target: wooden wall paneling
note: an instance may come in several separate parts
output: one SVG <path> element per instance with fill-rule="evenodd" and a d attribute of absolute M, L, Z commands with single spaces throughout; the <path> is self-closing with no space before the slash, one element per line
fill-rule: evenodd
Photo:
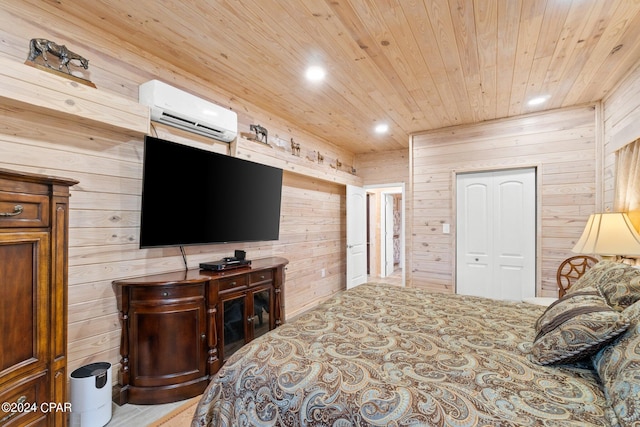
<path fill-rule="evenodd" d="M 120 329 L 117 328 L 100 334 L 98 339 L 94 336 L 89 336 L 85 338 L 75 338 L 75 344 L 72 351 L 69 356 L 73 360 L 79 360 L 100 357 L 104 360 L 118 360 L 119 354 L 118 350 L 120 345 Z M 113 370 L 119 369 L 119 363 L 111 363 L 115 366 Z M 119 324 L 117 316 L 114 321 Z M 110 322 L 106 324 L 113 324 Z"/>
<path fill-rule="evenodd" d="M 640 123 L 640 105 L 638 101 L 640 97 L 640 61 L 636 66 L 618 86 L 616 90 L 604 99 L 603 104 L 604 130 L 605 136 L 604 149 L 604 208 L 613 210 L 614 204 L 615 170 L 615 164 L 616 150 L 640 137 L 640 127 L 636 124 Z"/>
<path fill-rule="evenodd" d="M 20 106 L 28 105 L 31 110 L 40 109 L 51 115 L 58 117 L 73 116 L 76 121 L 84 120 L 88 123 L 117 128 L 123 132 L 135 135 L 149 133 L 149 112 L 148 108 L 125 98 L 66 79 L 5 58 L 0 56 L 0 83 L 4 88 L 1 97 L 5 104 L 16 104 Z"/>
<path fill-rule="evenodd" d="M 463 126 L 415 135 L 412 143 L 413 205 L 412 284 L 446 292 L 454 292 L 455 219 L 454 184 L 455 172 L 499 169 L 537 165 L 539 186 L 538 202 L 540 215 L 539 222 L 538 253 L 541 257 L 538 271 L 544 272 L 537 285 L 539 295 L 552 295 L 556 293 L 555 280 L 547 275 L 565 258 L 571 255 L 570 249 L 580 235 L 588 214 L 595 210 L 596 169 L 596 153 L 595 115 L 593 106 L 589 105 L 467 126 Z M 442 222 L 452 223 L 452 233 L 448 235 L 442 233 Z M 557 228 L 562 228 L 561 237 L 554 234 Z"/>
<path fill-rule="evenodd" d="M 345 185 L 362 185 L 362 178 L 350 172 L 348 168 L 353 167 L 353 159 L 352 155 L 341 157 L 331 157 L 331 153 L 320 153 L 325 157 L 321 163 L 317 161 L 317 150 L 309 150 L 310 146 L 304 147 L 301 143 L 300 156 L 292 154 L 290 147 L 279 147 L 273 142 L 269 145 L 239 137 L 235 143 L 234 155 L 237 157 L 277 167 L 287 171 Z M 340 162 L 342 166 L 337 165 L 336 160 Z"/>
<path fill-rule="evenodd" d="M 346 255 L 345 205 L 346 191 L 344 186 L 287 172 L 285 172 L 283 182 L 283 195 L 281 231 L 281 240 L 284 240 L 284 251 L 289 257 L 290 262 L 285 285 L 285 293 L 287 300 L 287 317 L 296 315 L 325 299 L 344 287 L 343 279 L 346 273 L 346 266 L 344 262 Z M 321 273 L 324 268 L 325 278 Z"/>
<path fill-rule="evenodd" d="M 402 182 L 409 183 L 409 151 L 406 149 L 399 150 L 359 154 L 355 157 L 355 165 L 358 176 L 362 178 L 364 185 L 373 185 Z"/>
<path fill-rule="evenodd" d="M 637 120 L 635 114 L 640 107 L 638 106 L 637 99 L 640 98 L 640 83 L 637 79 L 640 67 L 637 67 L 621 85 L 617 91 L 604 100 L 605 110 L 605 116 L 604 120 L 607 131 L 607 144 L 613 144 L 610 149 L 615 150 L 620 148 L 625 144 L 625 140 L 629 141 L 634 139 L 638 134 L 636 129 L 637 125 Z"/>
<path fill-rule="evenodd" d="M 174 77 L 178 75 L 164 64 L 154 63 L 155 59 L 135 48 L 125 40 L 119 39 L 101 31 L 96 27 L 88 28 L 73 19 L 70 15 L 61 14 L 54 5 L 38 2 L 36 6 L 23 2 L 13 5 L 7 4 L 3 5 L 3 12 L 0 16 L 1 27 L 13 31 L 8 35 L 10 42 L 2 50 L 2 55 L 10 57 L 21 63 L 27 58 L 29 50 L 29 41 L 35 33 L 39 37 L 48 38 L 60 44 L 64 44 L 72 50 L 86 57 L 89 61 L 88 77 L 100 89 L 105 89 L 131 99 L 137 99 L 138 84 L 164 72 Z M 148 63 L 143 71 L 138 65 L 142 59 Z"/>

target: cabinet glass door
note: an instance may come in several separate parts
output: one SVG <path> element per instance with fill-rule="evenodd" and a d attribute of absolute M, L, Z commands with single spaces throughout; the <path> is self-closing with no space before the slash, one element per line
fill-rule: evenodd
<path fill-rule="evenodd" d="M 223 326 L 224 348 L 224 358 L 225 360 L 232 354 L 244 345 L 245 341 L 245 296 L 243 295 L 236 298 L 223 301 Z"/>
<path fill-rule="evenodd" d="M 271 294 L 270 289 L 266 289 L 264 290 L 253 293 L 253 307 L 254 311 L 252 325 L 253 323 L 253 337 L 255 338 L 262 335 L 270 330 L 270 316 L 271 304 L 270 306 Z"/>

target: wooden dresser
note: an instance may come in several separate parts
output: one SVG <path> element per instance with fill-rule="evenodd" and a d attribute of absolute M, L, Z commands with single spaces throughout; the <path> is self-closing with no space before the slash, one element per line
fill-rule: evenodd
<path fill-rule="evenodd" d="M 2 291 L 0 302 L 0 401 L 5 404 L 0 411 L 0 426 L 40 425 L 65 426 L 68 414 L 63 411 L 49 410 L 49 403 L 57 402 L 62 409 L 67 401 L 67 317 L 68 211 L 69 187 L 78 182 L 73 180 L 11 171 L 0 169 L 0 287 Z"/>
<path fill-rule="evenodd" d="M 228 356 L 254 338 L 280 325 L 284 319 L 283 293 L 286 259 L 277 257 L 254 260 L 249 267 L 218 272 L 196 269 L 113 281 L 122 326 L 121 347 L 121 365 L 114 393 L 115 403 L 153 404 L 166 403 L 181 400 L 201 394 Z"/>

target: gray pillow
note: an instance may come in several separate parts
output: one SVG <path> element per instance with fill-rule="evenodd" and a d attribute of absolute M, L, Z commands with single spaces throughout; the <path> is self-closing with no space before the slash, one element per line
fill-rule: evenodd
<path fill-rule="evenodd" d="M 532 355 L 535 362 L 543 365 L 572 363 L 592 355 L 627 329 L 629 325 L 629 320 L 611 308 L 595 288 L 584 288 L 580 291 L 568 294 L 551 304 L 536 322 L 535 327 L 537 335 L 532 346 Z"/>

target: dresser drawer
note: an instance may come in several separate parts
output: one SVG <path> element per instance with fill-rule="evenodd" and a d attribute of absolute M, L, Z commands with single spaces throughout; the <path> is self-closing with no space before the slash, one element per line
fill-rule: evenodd
<path fill-rule="evenodd" d="M 191 299 L 192 298 L 204 297 L 204 284 L 195 284 L 193 285 L 158 286 L 150 287 L 133 287 L 131 291 L 131 298 L 132 302 L 136 302 L 140 301 L 147 302 L 151 300 Z"/>
<path fill-rule="evenodd" d="M 234 289 L 246 287 L 248 283 L 246 275 L 237 276 L 221 279 L 218 280 L 219 286 L 219 290 L 220 292 Z"/>
<path fill-rule="evenodd" d="M 49 200 L 48 196 L 44 195 L 22 194 L 0 191 L 0 228 L 5 227 L 47 227 L 49 224 Z"/>
<path fill-rule="evenodd" d="M 252 272 L 250 275 L 250 284 L 256 284 L 261 283 L 268 282 L 273 280 L 273 270 L 264 270 L 262 271 Z"/>
<path fill-rule="evenodd" d="M 0 411 L 0 425 L 6 426 L 41 425 L 33 421 L 44 421 L 47 415 L 40 410 L 42 404 L 50 401 L 48 396 L 46 372 L 42 372 L 35 375 L 14 382 L 15 385 L 6 391 L 0 394 L 0 401 L 4 404 Z"/>

